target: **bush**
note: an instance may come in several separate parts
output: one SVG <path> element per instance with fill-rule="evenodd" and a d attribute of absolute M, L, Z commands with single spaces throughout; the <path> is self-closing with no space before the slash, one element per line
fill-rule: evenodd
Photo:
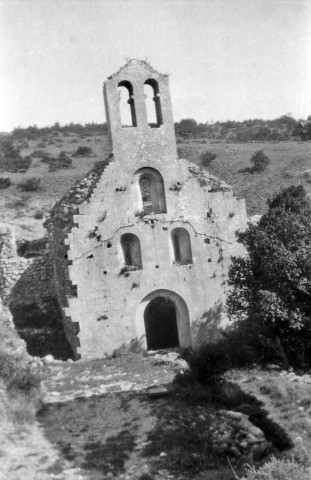
<path fill-rule="evenodd" d="M 40 149 L 36 149 L 31 153 L 32 157 L 37 158 L 42 158 L 46 153 L 45 154 L 44 150 Z"/>
<path fill-rule="evenodd" d="M 310 480 L 311 472 L 311 468 L 307 466 L 302 465 L 292 460 L 284 459 L 279 459 L 273 458 L 268 462 L 264 464 L 264 465 L 257 469 L 254 467 L 249 467 L 246 478 L 245 476 L 239 480 Z"/>
<path fill-rule="evenodd" d="M 13 141 L 9 139 L 4 139 L 0 144 L 0 150 L 1 156 L 5 157 L 7 159 L 16 159 L 20 157 L 20 150 L 14 145 Z"/>
<path fill-rule="evenodd" d="M 231 362 L 228 354 L 222 346 L 221 342 L 212 344 L 204 345 L 197 349 L 184 349 L 181 353 L 181 357 L 188 363 L 190 371 L 192 374 L 195 381 L 204 384 L 212 383 L 218 380 L 221 375 L 231 368 Z"/>
<path fill-rule="evenodd" d="M 46 153 L 42 156 L 42 162 L 45 163 L 49 165 L 49 171 L 53 172 L 59 169 L 63 169 L 70 168 L 72 164 L 72 160 L 68 155 L 66 151 L 61 151 L 58 156 L 59 157 L 52 157 L 50 154 Z"/>
<path fill-rule="evenodd" d="M 0 189 L 5 189 L 10 187 L 11 183 L 11 179 L 8 177 L 4 178 L 0 178 Z"/>
<path fill-rule="evenodd" d="M 200 162 L 202 166 L 208 167 L 211 163 L 217 156 L 217 154 L 210 151 L 205 151 L 207 152 L 203 152 L 200 156 Z"/>
<path fill-rule="evenodd" d="M 25 157 L 21 157 L 14 159 L 0 159 L 0 171 L 3 171 L 15 173 L 17 172 L 24 173 L 28 170 L 31 165 L 33 159 L 29 156 Z"/>
<path fill-rule="evenodd" d="M 34 214 L 34 218 L 38 220 L 41 220 L 42 219 L 44 215 L 42 211 L 38 210 L 40 211 L 38 211 Z"/>
<path fill-rule="evenodd" d="M 50 170 L 52 171 L 58 169 L 63 169 L 70 168 L 72 164 L 72 160 L 68 155 L 66 151 L 61 151 L 58 156 L 55 164 L 51 164 L 50 166 Z"/>
<path fill-rule="evenodd" d="M 31 164 L 32 159 L 29 156 L 24 158 L 20 156 L 20 150 L 13 144 L 12 140 L 6 139 L 0 143 L 0 171 L 13 172 L 13 173 L 18 172 L 23 172 L 27 171 Z"/>
<path fill-rule="evenodd" d="M 253 165 L 253 172 L 263 172 L 268 166 L 271 162 L 270 158 L 262 151 L 264 150 L 257 150 L 253 155 L 250 160 Z"/>
<path fill-rule="evenodd" d="M 19 188 L 21 188 L 23 191 L 30 192 L 38 191 L 40 188 L 41 179 L 36 177 L 33 177 L 26 179 L 22 182 L 18 184 Z"/>
<path fill-rule="evenodd" d="M 75 152 L 74 151 L 73 156 L 87 156 L 93 154 L 92 149 L 89 147 L 83 146 L 79 146 Z"/>

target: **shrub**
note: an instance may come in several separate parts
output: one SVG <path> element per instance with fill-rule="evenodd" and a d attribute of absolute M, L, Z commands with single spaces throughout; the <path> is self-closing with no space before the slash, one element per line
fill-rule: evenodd
<path fill-rule="evenodd" d="M 253 172 L 263 172 L 268 166 L 271 162 L 270 158 L 262 151 L 264 150 L 257 150 L 253 155 L 250 160 L 253 165 Z"/>
<path fill-rule="evenodd" d="M 231 367 L 230 360 L 227 352 L 222 347 L 222 343 L 216 343 L 212 344 L 204 345 L 197 349 L 184 349 L 181 353 L 181 357 L 188 363 L 190 372 L 192 373 L 194 379 L 200 383 L 205 384 L 214 382 Z"/>
<path fill-rule="evenodd" d="M 0 143 L 0 171 L 13 172 L 23 172 L 27 171 L 31 164 L 32 159 L 29 156 L 24 158 L 20 156 L 20 150 L 13 144 L 12 140 L 6 139 Z"/>
<path fill-rule="evenodd" d="M 21 157 L 14 159 L 0 159 L 0 171 L 3 171 L 15 173 L 17 172 L 24 173 L 28 170 L 32 162 L 32 158 L 29 156 L 25 157 Z"/>
<path fill-rule="evenodd" d="M 42 141 L 38 143 L 37 146 L 38 147 L 43 149 L 47 147 L 47 144 L 44 142 Z"/>
<path fill-rule="evenodd" d="M 70 168 L 72 164 L 72 160 L 68 155 L 66 151 L 61 151 L 58 156 L 59 157 L 52 157 L 50 154 L 46 153 L 42 156 L 42 160 L 40 160 L 44 163 L 47 163 L 49 166 L 49 171 L 53 172 L 59 169 L 63 169 Z"/>
<path fill-rule="evenodd" d="M 44 214 L 43 213 L 43 212 L 39 210 L 40 211 L 38 211 L 34 214 L 34 218 L 38 220 L 41 220 L 42 219 Z"/>
<path fill-rule="evenodd" d="M 92 154 L 93 153 L 91 148 L 86 146 L 79 146 L 75 152 L 74 151 L 73 156 L 87 156 Z"/>
<path fill-rule="evenodd" d="M 21 149 L 25 149 L 29 148 L 29 143 L 25 140 L 24 140 L 18 144 L 18 147 Z"/>
<path fill-rule="evenodd" d="M 246 477 L 241 478 L 240 480 L 310 480 L 311 468 L 300 464 L 292 460 L 286 459 L 276 459 L 274 456 L 270 461 L 264 464 L 264 465 L 257 469 L 254 467 L 249 467 Z"/>
<path fill-rule="evenodd" d="M 30 192 L 38 191 L 40 188 L 41 179 L 36 177 L 32 177 L 27 179 L 26 179 L 18 184 L 19 188 L 21 188 L 23 191 Z"/>
<path fill-rule="evenodd" d="M 0 189 L 5 189 L 10 187 L 11 183 L 11 179 L 8 177 L 4 178 L 0 178 Z"/>
<path fill-rule="evenodd" d="M 4 139 L 0 144 L 0 150 L 1 156 L 5 157 L 7 159 L 16 159 L 20 157 L 20 150 L 14 145 L 13 141 L 9 139 Z"/>
<path fill-rule="evenodd" d="M 204 151 L 200 156 L 200 162 L 202 166 L 208 167 L 211 163 L 217 156 L 217 154 L 210 151 Z"/>
<path fill-rule="evenodd" d="M 36 149 L 31 153 L 32 157 L 37 158 L 41 158 L 47 153 L 43 151 L 45 150 L 40 149 Z"/>
<path fill-rule="evenodd" d="M 59 169 L 63 169 L 70 168 L 70 167 L 72 164 L 72 160 L 68 155 L 66 151 L 61 151 L 58 156 L 57 159 L 57 168 Z"/>

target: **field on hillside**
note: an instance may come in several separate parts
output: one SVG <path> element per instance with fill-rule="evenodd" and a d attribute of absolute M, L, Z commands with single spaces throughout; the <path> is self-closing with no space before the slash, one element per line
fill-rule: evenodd
<path fill-rule="evenodd" d="M 56 139 L 51 135 L 46 142 L 29 140 L 28 147 L 20 149 L 22 156 L 32 155 L 32 166 L 24 173 L 13 173 L 1 172 L 0 177 L 9 177 L 12 183 L 10 187 L 0 191 L 0 222 L 10 223 L 15 226 L 17 238 L 29 240 L 42 237 L 45 233 L 42 223 L 52 207 L 76 181 L 82 178 L 97 162 L 106 158 L 110 152 L 107 136 L 91 136 L 85 137 L 74 134 L 67 136 L 58 135 Z M 33 155 L 38 149 L 55 157 L 64 150 L 72 160 L 72 165 L 68 168 L 49 172 L 49 165 L 42 162 L 42 157 Z M 21 190 L 18 185 L 21 181 L 34 177 L 41 179 L 40 188 L 36 191 L 26 192 Z M 79 146 L 86 146 L 92 149 L 93 155 L 80 157 L 71 156 Z M 54 143 L 49 144 L 50 140 Z M 43 143 L 47 146 L 42 147 Z M 34 218 L 43 216 L 43 218 Z"/>
<path fill-rule="evenodd" d="M 184 140 L 178 142 L 179 155 L 199 164 L 201 153 L 208 150 L 218 155 L 211 163 L 207 170 L 231 185 L 235 194 L 241 198 L 245 198 L 248 215 L 262 214 L 266 208 L 266 200 L 281 189 L 290 185 L 302 183 L 311 194 L 311 144 L 307 142 L 276 142 L 228 143 L 219 143 L 212 140 L 208 141 L 198 139 Z M 258 150 L 263 150 L 272 162 L 263 173 L 242 173 L 238 171 L 251 166 L 250 161 L 251 156 Z M 309 170 L 309 174 L 304 173 Z"/>
<path fill-rule="evenodd" d="M 1 172 L 0 177 L 9 177 L 12 183 L 11 187 L 1 190 L 0 207 L 0 221 L 15 225 L 17 239 L 31 239 L 43 237 L 44 233 L 42 222 L 57 200 L 98 161 L 106 158 L 110 151 L 107 135 L 52 132 L 44 135 L 39 139 L 21 143 L 21 155 L 24 157 L 28 155 L 32 156 L 32 164 L 26 173 L 13 173 Z M 210 173 L 224 180 L 232 186 L 235 194 L 239 197 L 246 199 L 247 212 L 250 216 L 263 213 L 266 207 L 266 200 L 282 188 L 294 184 L 302 183 L 311 193 L 311 153 L 310 142 L 299 142 L 295 141 L 281 142 L 228 143 L 205 139 L 185 139 L 177 136 L 178 155 L 199 165 L 201 153 L 210 151 L 218 155 L 208 168 Z M 263 173 L 240 173 L 244 169 L 250 166 L 250 159 L 255 150 L 263 150 L 271 160 L 269 167 Z M 50 171 L 48 165 L 42 162 L 42 153 L 48 153 L 54 157 L 64 150 L 72 160 L 72 165 L 67 168 Z M 18 185 L 21 181 L 34 177 L 41 179 L 40 189 L 35 191 L 25 192 Z M 92 151 L 92 155 L 75 157 L 71 155 L 81 146 L 90 147 Z"/>

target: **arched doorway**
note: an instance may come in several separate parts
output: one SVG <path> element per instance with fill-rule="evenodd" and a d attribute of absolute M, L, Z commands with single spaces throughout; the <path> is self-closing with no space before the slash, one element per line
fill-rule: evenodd
<path fill-rule="evenodd" d="M 158 289 L 151 292 L 144 297 L 138 305 L 136 312 L 136 330 L 137 340 L 142 350 L 168 348 L 174 346 L 187 347 L 191 345 L 190 321 L 189 311 L 186 302 L 180 295 L 173 291 L 165 289 Z M 169 334 L 165 333 L 165 328 L 170 325 Z M 166 318 L 166 323 L 162 320 Z M 154 326 L 157 325 L 157 330 Z"/>
<path fill-rule="evenodd" d="M 150 301 L 145 310 L 144 315 L 144 319 L 146 335 L 147 349 L 150 350 L 157 350 L 178 347 L 179 345 L 176 311 L 175 303 L 167 297 L 159 296 Z"/>

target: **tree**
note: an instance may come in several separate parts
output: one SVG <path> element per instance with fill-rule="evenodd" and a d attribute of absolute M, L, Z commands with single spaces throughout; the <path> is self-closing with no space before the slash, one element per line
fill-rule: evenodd
<path fill-rule="evenodd" d="M 179 123 L 175 123 L 176 131 L 178 134 L 183 136 L 186 135 L 195 134 L 197 131 L 197 123 L 194 119 L 188 118 L 186 119 L 182 119 Z"/>
<path fill-rule="evenodd" d="M 247 251 L 247 257 L 234 257 L 229 272 L 229 284 L 232 288 L 227 298 L 227 309 L 232 320 L 241 320 L 249 324 L 250 328 L 258 335 L 258 340 L 265 348 L 274 349 L 283 360 L 283 364 L 304 364 L 311 351 L 311 203 L 303 186 L 291 186 L 280 193 L 268 202 L 269 206 L 267 213 L 263 215 L 258 224 L 249 224 L 246 231 L 237 234 L 238 241 L 244 245 Z"/>
<path fill-rule="evenodd" d="M 253 171 L 257 172 L 261 172 L 264 171 L 271 162 L 269 157 L 262 151 L 264 150 L 257 150 L 253 155 L 250 160 L 253 164 Z"/>

